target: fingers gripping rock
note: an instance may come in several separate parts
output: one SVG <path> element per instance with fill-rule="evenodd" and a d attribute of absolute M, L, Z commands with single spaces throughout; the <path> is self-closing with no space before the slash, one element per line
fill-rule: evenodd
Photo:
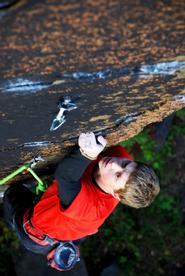
<path fill-rule="evenodd" d="M 98 136 L 97 141 L 95 135 L 93 132 L 89 132 L 91 133 L 82 133 L 79 137 L 78 143 L 80 148 L 81 153 L 86 157 L 92 160 L 97 158 L 97 157 L 100 153 L 105 147 L 107 143 L 106 139 L 102 136 Z"/>

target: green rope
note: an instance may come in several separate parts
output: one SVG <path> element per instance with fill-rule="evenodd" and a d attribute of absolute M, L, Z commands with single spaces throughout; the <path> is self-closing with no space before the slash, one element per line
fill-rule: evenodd
<path fill-rule="evenodd" d="M 37 181 L 36 194 L 40 194 L 38 193 L 43 192 L 45 191 L 47 186 L 37 175 L 33 170 L 33 169 L 30 168 L 26 169 L 30 172 Z"/>
<path fill-rule="evenodd" d="M 4 184 L 17 175 L 25 170 L 27 170 L 28 166 L 28 164 L 25 164 L 19 168 L 7 176 L 5 177 L 1 180 L 0 181 L 0 185 L 3 185 Z"/>

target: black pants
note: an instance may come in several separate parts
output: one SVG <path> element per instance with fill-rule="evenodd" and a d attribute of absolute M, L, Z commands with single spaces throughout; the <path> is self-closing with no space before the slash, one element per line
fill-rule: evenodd
<path fill-rule="evenodd" d="M 35 253 L 40 254 L 46 254 L 52 249 L 52 245 L 42 246 L 31 240 L 27 234 L 24 230 L 23 225 L 23 216 L 26 211 L 27 210 L 32 207 L 34 203 L 37 199 L 35 194 L 25 187 L 24 187 L 22 183 L 15 183 L 17 184 L 12 184 L 6 191 L 4 195 L 3 203 L 4 213 L 4 217 L 6 222 L 11 229 L 16 232 L 17 235 L 22 244 L 29 250 Z"/>

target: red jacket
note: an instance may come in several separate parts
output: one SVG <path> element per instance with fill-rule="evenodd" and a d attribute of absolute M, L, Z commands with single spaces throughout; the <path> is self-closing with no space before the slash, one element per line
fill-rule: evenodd
<path fill-rule="evenodd" d="M 81 190 L 71 204 L 67 209 L 63 209 L 58 195 L 58 187 L 55 179 L 53 182 L 42 196 L 40 200 L 35 206 L 31 220 L 31 222 L 36 229 L 41 230 L 45 234 L 53 238 L 60 240 L 76 240 L 88 235 L 96 233 L 105 220 L 112 212 L 118 203 L 119 201 L 109 194 L 103 192 L 93 183 L 91 178 L 93 169 L 102 156 L 110 156 L 123 157 L 131 159 L 130 155 L 126 152 L 124 148 L 120 146 L 116 146 L 107 150 L 88 166 L 81 178 Z"/>

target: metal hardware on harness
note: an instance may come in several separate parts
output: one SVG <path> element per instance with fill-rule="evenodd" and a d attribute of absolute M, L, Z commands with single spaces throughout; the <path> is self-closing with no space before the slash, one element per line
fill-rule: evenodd
<path fill-rule="evenodd" d="M 66 111 L 70 111 L 77 108 L 76 104 L 72 102 L 71 97 L 67 96 L 63 98 L 64 99 L 60 101 L 58 105 L 59 109 L 59 111 L 55 118 L 54 119 L 50 128 L 50 131 L 54 131 L 58 129 L 60 126 L 66 122 L 66 114 L 65 116 Z"/>
<path fill-rule="evenodd" d="M 57 247 L 54 248 L 47 254 L 48 264 L 53 268 L 60 271 L 68 271 L 74 268 L 75 264 L 80 261 L 80 250 L 78 246 L 72 241 L 68 241 L 64 242 L 60 241 Z"/>

